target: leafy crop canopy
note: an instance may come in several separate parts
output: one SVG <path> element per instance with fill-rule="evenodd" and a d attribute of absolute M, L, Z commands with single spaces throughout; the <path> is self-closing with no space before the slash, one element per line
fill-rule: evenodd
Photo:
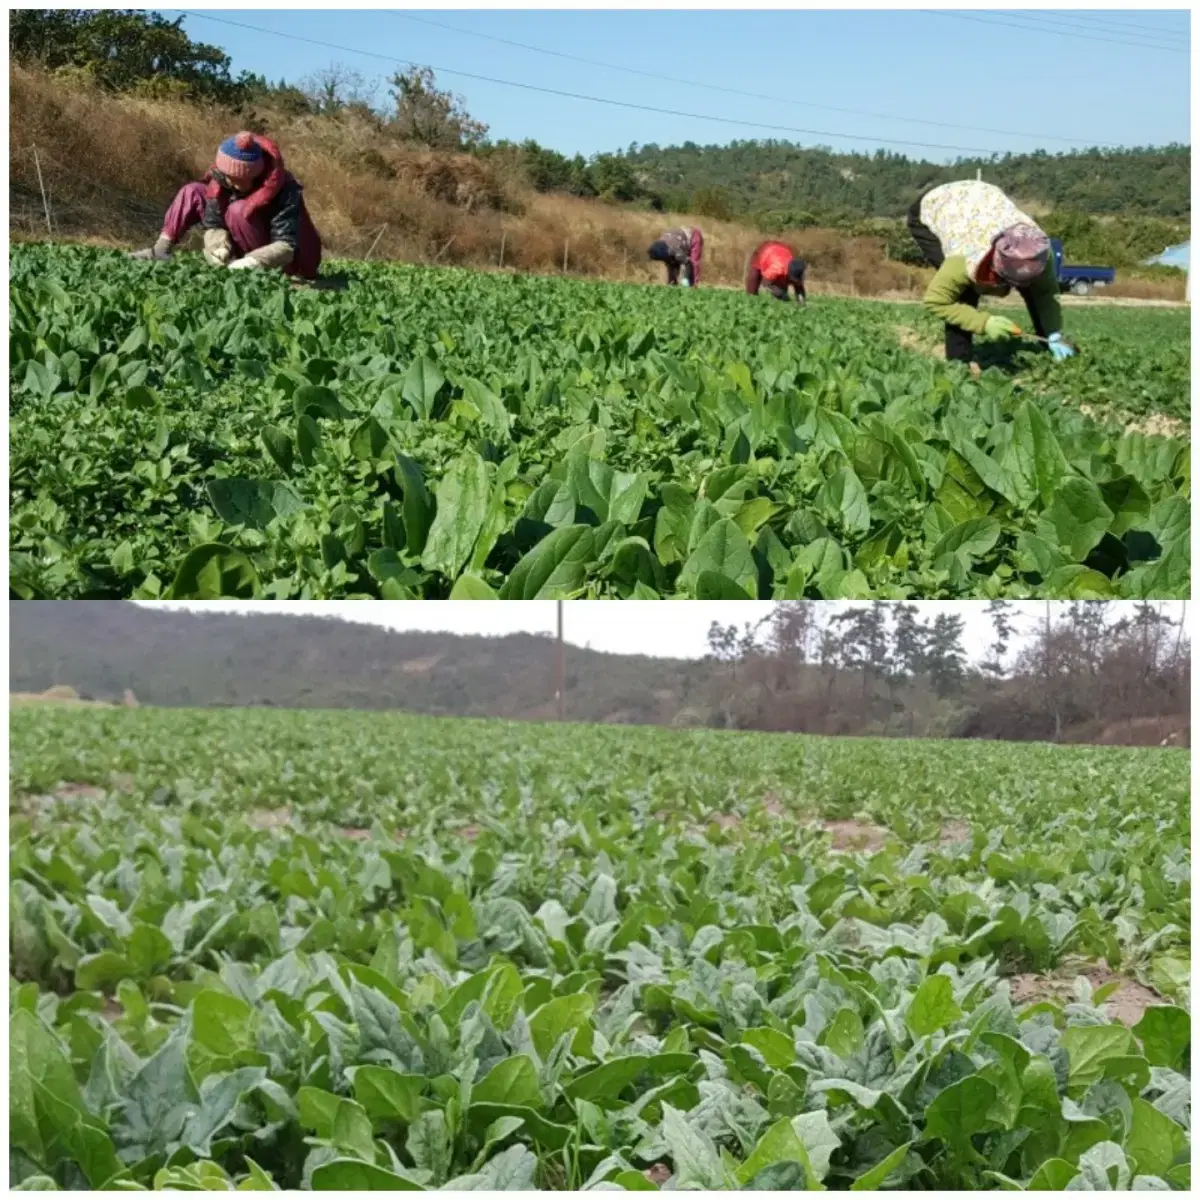
<path fill-rule="evenodd" d="M 948 743 L 451 721 L 373 713 L 75 708 L 41 705 L 13 709 L 10 831 L 10 1184 L 25 1188 L 781 1190 L 1189 1189 L 1190 1098 L 1188 752 L 1175 750 Z"/>
<path fill-rule="evenodd" d="M 1189 587 L 1189 442 L 1169 424 L 1125 428 L 1130 416 L 1188 418 L 1187 315 L 1129 310 L 1068 312 L 1083 352 L 1052 368 L 1044 355 L 1019 356 L 1016 375 L 990 369 L 980 378 L 901 345 L 896 323 L 925 320 L 916 308 L 818 298 L 804 311 L 731 292 L 636 287 L 394 266 L 350 265 L 345 291 L 292 291 L 280 277 L 228 277 L 191 259 L 150 267 L 93 249 L 14 246 L 11 285 L 11 559 L 14 594 L 23 597 L 508 598 L 677 596 L 719 598 L 1186 597 Z"/>

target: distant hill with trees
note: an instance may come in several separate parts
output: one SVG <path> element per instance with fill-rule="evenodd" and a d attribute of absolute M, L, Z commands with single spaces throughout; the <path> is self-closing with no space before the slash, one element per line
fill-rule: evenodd
<path fill-rule="evenodd" d="M 685 196 L 694 209 L 724 206 L 714 217 L 746 215 L 792 226 L 877 217 L 901 217 L 921 191 L 940 183 L 981 175 L 1014 197 L 1039 207 L 1092 214 L 1187 219 L 1190 213 L 1190 147 L 1181 145 L 1119 149 L 1094 148 L 1064 153 L 1038 152 L 956 160 L 952 165 L 936 164 L 881 150 L 871 154 L 848 154 L 772 140 L 745 140 L 724 145 L 634 146 L 625 155 L 643 187 L 663 195 L 670 204 Z"/>
<path fill-rule="evenodd" d="M 774 605 L 768 618 L 755 627 L 712 626 L 705 659 L 681 660 L 606 653 L 570 645 L 565 646 L 565 713 L 573 721 L 715 727 L 837 734 L 956 737 L 1186 744 L 1190 690 L 1189 642 L 1157 605 L 1059 605 L 1060 616 L 1016 647 L 1008 604 L 992 603 L 994 638 L 985 662 L 971 663 L 964 652 L 962 619 L 944 612 L 925 622 L 912 605 L 879 602 L 850 605 L 832 617 L 827 604 L 800 602 Z M 552 639 L 527 634 L 487 637 L 405 632 L 327 617 L 258 613 L 250 615 L 145 608 L 128 602 L 10 602 L 10 692 L 28 695 L 69 687 L 83 699 L 168 706 L 270 706 L 304 708 L 396 709 L 434 715 L 549 720 L 555 717 Z"/>

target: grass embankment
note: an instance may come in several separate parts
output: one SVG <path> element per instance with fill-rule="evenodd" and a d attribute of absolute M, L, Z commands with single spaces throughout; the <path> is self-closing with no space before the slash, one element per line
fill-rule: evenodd
<path fill-rule="evenodd" d="M 361 119 L 257 115 L 284 150 L 288 165 L 305 186 L 308 203 L 331 257 L 384 259 L 648 282 L 661 280 L 661 268 L 646 259 L 646 247 L 665 227 L 690 220 L 705 229 L 705 285 L 740 286 L 749 252 L 764 234 L 745 225 L 680 214 L 662 214 L 572 197 L 538 194 L 488 163 L 467 155 L 435 154 L 397 145 Z M 10 129 L 10 232 L 14 239 L 47 235 L 43 183 L 54 237 L 110 245 L 144 244 L 156 234 L 162 214 L 180 184 L 203 173 L 218 142 L 246 120 L 223 110 L 181 103 L 115 96 L 15 66 L 11 70 Z M 903 299 L 919 297 L 930 272 L 887 260 L 882 240 L 816 228 L 783 234 L 809 262 L 813 292 Z M 1109 295 L 1182 301 L 1183 278 L 1130 278 L 1125 278 Z"/>

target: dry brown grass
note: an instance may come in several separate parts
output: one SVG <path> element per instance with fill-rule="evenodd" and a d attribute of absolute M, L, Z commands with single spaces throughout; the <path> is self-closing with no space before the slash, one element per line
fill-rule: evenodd
<path fill-rule="evenodd" d="M 534 194 L 486 163 L 464 155 L 435 154 L 395 145 L 365 121 L 266 116 L 269 133 L 281 143 L 288 165 L 303 184 L 312 215 L 331 257 L 372 257 L 547 274 L 567 274 L 649 283 L 661 283 L 662 269 L 646 259 L 646 248 L 668 224 L 689 219 L 685 213 L 666 216 L 573 197 Z M 45 227 L 33 150 L 36 146 L 58 236 L 109 247 L 145 243 L 158 232 L 158 222 L 179 185 L 204 173 L 217 142 L 240 124 L 229 113 L 172 102 L 108 96 L 75 83 L 12 67 L 10 109 L 10 229 L 13 239 L 44 236 Z M 828 230 L 813 229 L 782 234 L 809 261 L 813 293 L 910 296 L 921 281 L 920 272 L 887 261 L 878 239 L 848 239 Z M 740 287 L 750 252 L 764 234 L 736 223 L 690 217 L 705 233 L 704 283 L 709 286 Z"/>
<path fill-rule="evenodd" d="M 466 155 L 427 152 L 399 145 L 362 118 L 280 117 L 257 113 L 282 148 L 289 168 L 304 185 L 306 199 L 330 257 L 383 259 L 643 282 L 662 283 L 662 268 L 646 259 L 646 248 L 668 225 L 687 221 L 701 226 L 705 236 L 704 286 L 741 287 L 750 252 L 765 235 L 743 225 L 678 214 L 666 215 L 565 196 L 536 194 L 492 164 Z M 58 238 L 111 247 L 145 244 L 157 234 L 163 212 L 180 185 L 203 174 L 219 141 L 239 126 L 239 118 L 218 109 L 143 98 L 109 96 L 78 83 L 12 66 L 10 100 L 10 236 L 15 240 L 44 237 L 46 232 L 33 149 L 37 149 Z M 879 238 L 850 238 L 829 229 L 805 229 L 781 234 L 809 263 L 809 292 L 899 300 L 919 298 L 931 272 L 889 261 Z M 1182 282 L 1129 279 L 1107 291 L 1110 295 L 1182 300 Z"/>
<path fill-rule="evenodd" d="M 1128 272 L 1117 271 L 1117 282 L 1095 294 L 1102 298 L 1131 299 L 1168 301 L 1174 303 L 1184 303 L 1186 292 L 1186 281 L 1184 277 L 1166 279 L 1156 278 L 1129 277 Z"/>

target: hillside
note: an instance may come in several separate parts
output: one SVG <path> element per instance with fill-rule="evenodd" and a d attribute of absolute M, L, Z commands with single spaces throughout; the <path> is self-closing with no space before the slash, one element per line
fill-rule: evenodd
<path fill-rule="evenodd" d="M 938 183 L 975 176 L 977 170 L 1040 215 L 1053 210 L 1112 216 L 1158 218 L 1186 223 L 1190 214 L 1190 146 L 1175 146 L 1010 155 L 937 164 L 890 153 L 848 154 L 776 141 L 749 140 L 723 145 L 641 146 L 627 155 L 647 187 L 673 196 L 717 188 L 725 191 L 733 213 L 841 213 L 853 218 L 894 217 L 903 214 L 919 192 Z"/>
<path fill-rule="evenodd" d="M 394 709 L 439 716 L 486 716 L 523 720 L 553 720 L 553 639 L 525 634 L 491 637 L 399 632 L 335 618 L 150 609 L 123 602 L 10 602 L 10 693 L 23 699 L 83 700 L 163 706 Z M 761 649 L 739 661 L 677 660 L 605 653 L 569 645 L 565 646 L 565 716 L 580 722 L 722 727 L 822 733 L 1050 740 L 1057 725 L 1060 741 L 1140 745 L 1188 745 L 1188 677 L 1167 664 L 1156 670 L 1129 658 L 1130 644 L 1113 637 L 1108 665 L 1063 662 L 1060 694 L 1048 710 L 1044 686 L 1026 676 L 1001 680 L 969 671 L 955 688 L 940 690 L 930 678 L 887 679 L 847 667 L 808 664 L 795 669 Z M 1036 669 L 1041 654 L 1033 649 L 1030 662 Z"/>
<path fill-rule="evenodd" d="M 726 151 L 711 155 L 715 176 L 698 176 L 666 198 L 643 194 L 634 203 L 621 203 L 611 190 L 598 197 L 592 184 L 581 194 L 535 189 L 550 183 L 530 173 L 533 150 L 498 146 L 471 153 L 425 149 L 403 142 L 379 116 L 351 106 L 332 113 L 300 112 L 268 94 L 251 109 L 107 91 L 80 75 L 50 74 L 12 64 L 10 81 L 10 231 L 14 237 L 81 239 L 131 247 L 152 240 L 177 186 L 203 173 L 219 140 L 244 124 L 277 138 L 305 193 L 330 257 L 383 259 L 659 283 L 662 271 L 646 259 L 646 248 L 665 227 L 679 222 L 701 223 L 705 233 L 705 284 L 739 287 L 749 254 L 762 236 L 783 234 L 809 262 L 812 292 L 916 298 L 930 272 L 914 262 L 914 249 L 901 223 L 902 205 L 888 218 L 861 219 L 848 207 L 830 227 L 809 210 L 781 211 L 723 219 L 710 193 L 724 187 Z M 1067 213 L 1073 231 L 1068 245 L 1121 267 L 1186 236 L 1179 223 L 1123 218 L 1114 226 Z M 1113 296 L 1182 300 L 1181 273 L 1158 268 L 1122 274 Z M 889 188 L 906 195 L 902 172 Z M 673 211 L 653 211 L 670 198 Z"/>
<path fill-rule="evenodd" d="M 545 719 L 554 715 L 552 641 L 528 634 L 491 638 L 432 633 L 401 633 L 331 618 L 153 610 L 125 603 L 96 601 L 83 604 L 37 602 L 10 604 L 10 691 L 33 694 L 55 685 L 71 686 L 87 698 L 119 701 L 128 688 L 142 704 L 401 709 L 425 714 Z M 714 676 L 714 664 L 606 654 L 566 645 L 565 666 L 570 715 L 576 720 L 670 723 L 694 690 L 707 689 Z"/>

